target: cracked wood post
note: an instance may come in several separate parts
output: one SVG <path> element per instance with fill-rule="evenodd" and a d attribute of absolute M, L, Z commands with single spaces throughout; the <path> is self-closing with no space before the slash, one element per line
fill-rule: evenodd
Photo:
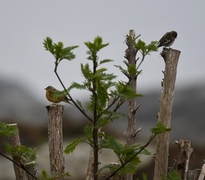
<path fill-rule="evenodd" d="M 24 180 L 26 179 L 26 175 L 24 170 L 21 167 L 17 166 L 14 162 L 13 165 L 15 174 L 16 180 Z M 17 135 L 9 136 L 8 139 L 10 143 L 10 145 L 14 146 L 13 147 L 17 146 L 21 146 L 20 137 L 19 139 L 19 134 L 15 134 Z M 21 159 L 19 157 L 13 156 L 12 157 L 13 161 L 19 164 L 20 166 L 21 162 Z M 16 123 L 13 124 L 9 124 L 6 126 L 11 126 L 16 127 L 17 130 L 18 128 Z"/>
<path fill-rule="evenodd" d="M 193 148 L 191 146 L 191 141 L 189 140 L 181 140 L 177 143 L 179 150 L 179 155 L 177 161 L 177 170 L 180 174 L 181 175 L 181 179 L 185 180 L 190 179 L 192 178 L 187 178 L 192 174 L 188 175 L 189 165 L 190 158 L 193 151 Z"/>
<path fill-rule="evenodd" d="M 200 176 L 199 174 L 198 180 L 204 180 L 205 174 L 205 165 L 204 163 L 201 169 Z"/>
<path fill-rule="evenodd" d="M 157 117 L 158 115 L 158 122 L 162 122 L 167 128 L 170 128 L 171 122 L 171 118 L 173 99 L 177 71 L 177 67 L 180 54 L 180 51 L 169 48 L 164 48 L 161 54 L 164 60 L 165 64 L 164 78 L 162 82 L 162 92 L 160 100 L 160 107 Z M 156 154 L 155 161 L 154 176 L 153 180 L 161 180 L 164 178 L 161 176 L 165 176 L 167 175 L 169 147 L 169 132 L 165 132 L 163 133 L 158 135 L 157 137 Z"/>
<path fill-rule="evenodd" d="M 50 168 L 51 174 L 57 177 L 56 179 L 60 180 L 63 179 L 62 176 L 64 172 L 65 165 L 63 153 L 63 141 L 62 122 L 64 106 L 56 104 L 51 104 L 53 105 L 46 106 L 48 113 L 48 136 L 49 150 L 50 164 Z"/>

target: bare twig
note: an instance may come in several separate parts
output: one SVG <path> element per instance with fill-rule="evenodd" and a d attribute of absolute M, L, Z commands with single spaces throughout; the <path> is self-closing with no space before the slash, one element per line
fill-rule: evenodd
<path fill-rule="evenodd" d="M 143 55 L 141 60 L 136 69 L 137 71 L 143 62 L 145 58 L 145 55 Z"/>
<path fill-rule="evenodd" d="M 57 65 L 59 64 L 56 64 L 54 71 L 58 79 L 64 90 L 67 94 L 68 96 L 71 101 L 76 107 L 89 121 L 93 122 L 92 118 L 89 117 L 85 112 L 85 111 L 80 108 L 76 102 L 75 102 L 70 94 L 63 83 L 60 77 L 57 72 Z"/>
<path fill-rule="evenodd" d="M 32 178 L 37 179 L 37 177 L 32 174 L 32 173 L 28 171 L 26 167 L 22 164 L 19 164 L 16 162 L 11 158 L 7 156 L 1 152 L 0 151 L 0 155 L 4 157 L 9 160 L 22 169 L 32 177 Z"/>

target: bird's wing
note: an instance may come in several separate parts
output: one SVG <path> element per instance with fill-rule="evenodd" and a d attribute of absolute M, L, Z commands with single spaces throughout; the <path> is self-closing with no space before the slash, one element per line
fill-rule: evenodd
<path fill-rule="evenodd" d="M 171 32 L 168 32 L 165 34 L 164 35 L 158 42 L 157 45 L 163 46 L 164 45 L 168 44 L 172 42 L 172 37 L 169 36 L 171 36 L 170 33 Z"/>

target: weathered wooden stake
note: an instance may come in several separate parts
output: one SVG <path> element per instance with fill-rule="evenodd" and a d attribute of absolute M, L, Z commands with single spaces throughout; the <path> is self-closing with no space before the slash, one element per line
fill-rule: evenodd
<path fill-rule="evenodd" d="M 63 153 L 63 142 L 62 123 L 63 113 L 64 107 L 61 105 L 55 104 L 51 104 L 53 105 L 46 106 L 48 113 L 48 138 L 49 148 L 50 166 L 50 170 L 52 175 L 54 175 L 59 178 L 56 179 L 63 179 L 62 176 L 64 172 L 65 165 Z"/>
<path fill-rule="evenodd" d="M 14 170 L 16 178 L 16 180 L 24 180 L 26 179 L 26 175 L 25 172 L 22 168 L 18 166 L 14 163 L 13 164 Z M 21 146 L 20 137 L 19 139 L 19 134 L 15 134 L 17 135 L 10 136 L 9 135 L 8 140 L 11 146 L 15 147 L 16 146 Z M 13 156 L 12 157 L 13 161 L 20 165 L 21 163 L 21 159 L 19 157 Z M 16 127 L 17 130 L 18 128 L 16 123 L 13 124 L 9 124 L 6 126 L 11 126 Z"/>
<path fill-rule="evenodd" d="M 189 169 L 189 163 L 191 155 L 193 151 L 193 148 L 191 146 L 191 141 L 189 140 L 181 140 L 178 142 L 179 154 L 177 161 L 177 169 L 180 174 L 182 179 L 185 180 L 189 179 L 188 178 L 187 174 Z"/>
<path fill-rule="evenodd" d="M 203 164 L 200 174 L 198 178 L 198 180 L 204 180 L 205 174 L 205 164 Z"/>
<path fill-rule="evenodd" d="M 170 128 L 171 123 L 171 119 L 172 107 L 173 99 L 177 70 L 178 60 L 180 55 L 180 51 L 169 48 L 164 48 L 161 54 L 164 59 L 165 63 L 164 79 L 162 83 L 163 88 L 160 100 L 160 109 L 158 115 L 158 122 L 162 122 L 167 128 Z M 156 156 L 155 159 L 154 180 L 162 180 L 164 175 L 165 176 L 167 175 L 168 161 L 169 140 L 169 135 L 168 131 L 158 135 L 157 138 Z"/>

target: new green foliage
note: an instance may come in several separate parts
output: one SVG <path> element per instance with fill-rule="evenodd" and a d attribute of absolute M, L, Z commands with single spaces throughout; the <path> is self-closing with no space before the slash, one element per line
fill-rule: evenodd
<path fill-rule="evenodd" d="M 153 128 L 151 130 L 153 134 L 145 145 L 138 144 L 134 144 L 128 147 L 128 146 L 120 142 L 113 137 L 105 134 L 102 130 L 109 122 L 120 119 L 123 115 L 121 112 L 118 112 L 119 108 L 127 101 L 134 98 L 142 96 L 129 86 L 129 82 L 124 82 L 120 80 L 117 80 L 117 76 L 113 73 L 109 73 L 105 65 L 113 61 L 109 59 L 100 59 L 98 55 L 101 50 L 109 45 L 108 43 L 103 43 L 103 39 L 98 36 L 91 42 L 89 41 L 84 43 L 86 44 L 88 57 L 87 58 L 88 62 L 82 63 L 80 67 L 83 78 L 82 82 L 72 82 L 68 88 L 64 88 L 70 97 L 70 93 L 76 89 L 88 92 L 90 97 L 84 104 L 79 99 L 75 100 L 71 99 L 76 107 L 90 120 L 90 124 L 84 127 L 84 137 L 75 139 L 66 147 L 64 152 L 68 154 L 73 152 L 79 143 L 87 143 L 93 148 L 94 156 L 94 180 L 105 169 L 109 168 L 113 173 L 106 178 L 109 178 L 116 174 L 122 175 L 128 173 L 135 173 L 137 167 L 141 161 L 140 162 L 139 154 L 150 155 L 149 151 L 146 148 L 151 142 L 157 134 L 162 133 L 169 130 L 159 123 Z M 141 40 L 136 41 L 132 39 L 130 39 L 136 49 L 136 52 L 140 51 L 142 58 L 137 67 L 133 64 L 126 64 L 127 68 L 116 65 L 117 68 L 130 79 L 130 76 L 135 77 L 140 74 L 142 70 L 138 70 L 146 55 L 153 51 L 157 51 L 156 42 L 152 42 L 147 44 Z M 44 42 L 44 47 L 54 55 L 57 65 L 62 59 L 66 59 L 70 60 L 75 58 L 75 56 L 72 52 L 77 46 L 64 47 L 63 43 L 53 43 L 51 38 L 47 38 Z M 118 158 L 118 164 L 110 164 L 104 165 L 98 172 L 98 154 L 100 150 L 105 148 L 112 150 Z M 62 83 L 56 71 L 55 72 L 63 87 L 66 87 Z M 145 175 L 143 179 L 146 179 Z"/>
<path fill-rule="evenodd" d="M 16 126 L 11 126 L 3 122 L 0 122 L 0 137 L 7 136 L 11 136 L 15 135 L 19 133 L 18 128 L 17 130 Z"/>

